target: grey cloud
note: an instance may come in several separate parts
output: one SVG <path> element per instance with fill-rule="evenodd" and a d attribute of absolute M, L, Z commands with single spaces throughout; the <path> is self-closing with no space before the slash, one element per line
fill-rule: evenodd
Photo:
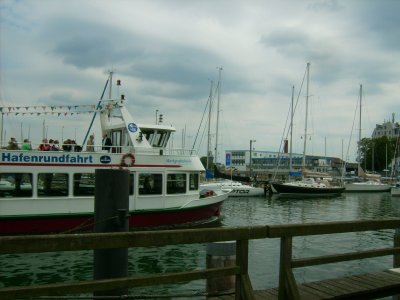
<path fill-rule="evenodd" d="M 355 17 L 362 26 L 366 28 L 365 33 L 366 35 L 375 40 L 381 45 L 388 48 L 390 50 L 398 52 L 400 48 L 400 32 L 399 21 L 400 1 L 396 0 L 385 0 L 383 1 L 364 1 L 358 2 L 358 4 L 362 3 L 364 5 L 357 5 L 353 8 Z"/>

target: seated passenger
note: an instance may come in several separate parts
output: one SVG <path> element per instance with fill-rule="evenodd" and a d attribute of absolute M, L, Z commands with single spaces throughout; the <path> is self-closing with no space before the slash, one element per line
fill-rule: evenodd
<path fill-rule="evenodd" d="M 32 149 L 31 142 L 30 143 L 29 139 L 24 139 L 23 144 L 21 146 L 21 150 L 30 150 Z"/>
<path fill-rule="evenodd" d="M 15 138 L 13 137 L 11 137 L 9 143 L 7 147 L 8 150 L 18 150 L 19 148 L 18 149 L 18 144 Z"/>
<path fill-rule="evenodd" d="M 46 138 L 42 140 L 42 144 L 39 145 L 38 150 L 43 151 L 50 151 L 51 148 L 49 142 L 48 144 L 48 140 Z"/>

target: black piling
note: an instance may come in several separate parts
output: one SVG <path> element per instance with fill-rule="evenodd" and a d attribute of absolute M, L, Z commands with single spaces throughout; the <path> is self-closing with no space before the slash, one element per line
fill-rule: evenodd
<path fill-rule="evenodd" d="M 97 169 L 95 173 L 95 202 L 94 206 L 95 216 L 95 221 L 94 232 L 98 233 L 107 232 L 124 232 L 129 230 L 129 222 L 128 218 L 129 210 L 129 171 L 122 169 Z M 100 249 L 94 250 L 94 280 L 123 277 L 127 277 L 128 273 L 128 249 L 124 248 L 117 248 L 113 249 Z M 93 293 L 94 296 L 121 296 L 127 294 L 127 289 L 117 289 L 115 290 L 101 291 Z"/>

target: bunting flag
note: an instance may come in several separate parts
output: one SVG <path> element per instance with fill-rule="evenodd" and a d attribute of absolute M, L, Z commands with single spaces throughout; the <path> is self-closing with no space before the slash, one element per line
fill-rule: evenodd
<path fill-rule="evenodd" d="M 35 114 L 39 116 L 40 115 L 54 115 L 58 116 L 65 115 L 63 116 L 78 114 L 90 114 L 100 112 L 104 109 L 102 108 L 109 110 L 118 106 L 123 103 L 123 99 L 118 101 L 114 101 L 111 103 L 107 103 L 105 107 L 101 105 L 96 109 L 96 105 L 79 105 L 55 106 L 6 106 L 0 107 L 0 113 L 3 115 L 7 115 L 11 114 L 18 115 L 31 115 Z"/>

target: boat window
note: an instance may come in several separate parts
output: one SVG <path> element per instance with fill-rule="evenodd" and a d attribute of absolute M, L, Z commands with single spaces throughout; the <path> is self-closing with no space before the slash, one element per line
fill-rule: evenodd
<path fill-rule="evenodd" d="M 134 193 L 134 173 L 130 173 L 129 186 L 129 195 L 133 195 Z"/>
<path fill-rule="evenodd" d="M 141 173 L 143 174 L 139 174 L 139 194 L 141 195 L 156 194 L 162 194 L 162 174 Z"/>
<path fill-rule="evenodd" d="M 156 132 L 153 142 L 153 146 L 156 147 L 161 147 L 162 143 L 162 140 L 163 134 L 159 132 Z"/>
<path fill-rule="evenodd" d="M 93 173 L 78 173 L 74 174 L 74 185 L 73 189 L 74 193 L 74 196 L 94 196 L 95 194 L 95 174 Z M 133 195 L 134 191 L 134 174 L 130 172 L 129 187 L 129 195 Z"/>
<path fill-rule="evenodd" d="M 28 173 L 0 173 L 0 198 L 5 197 L 32 197 L 32 174 Z"/>
<path fill-rule="evenodd" d="M 37 188 L 39 197 L 58 196 L 68 196 L 68 174 L 64 173 L 39 173 L 38 176 Z"/>
<path fill-rule="evenodd" d="M 73 192 L 74 196 L 94 196 L 95 186 L 95 174 L 93 173 L 76 173 L 75 175 L 74 173 L 73 184 Z"/>
<path fill-rule="evenodd" d="M 167 177 L 167 194 L 175 194 L 186 193 L 186 183 L 187 179 L 186 174 L 168 174 Z"/>
<path fill-rule="evenodd" d="M 190 174 L 189 177 L 189 190 L 198 190 L 199 186 L 199 174 L 197 173 L 193 174 Z"/>

